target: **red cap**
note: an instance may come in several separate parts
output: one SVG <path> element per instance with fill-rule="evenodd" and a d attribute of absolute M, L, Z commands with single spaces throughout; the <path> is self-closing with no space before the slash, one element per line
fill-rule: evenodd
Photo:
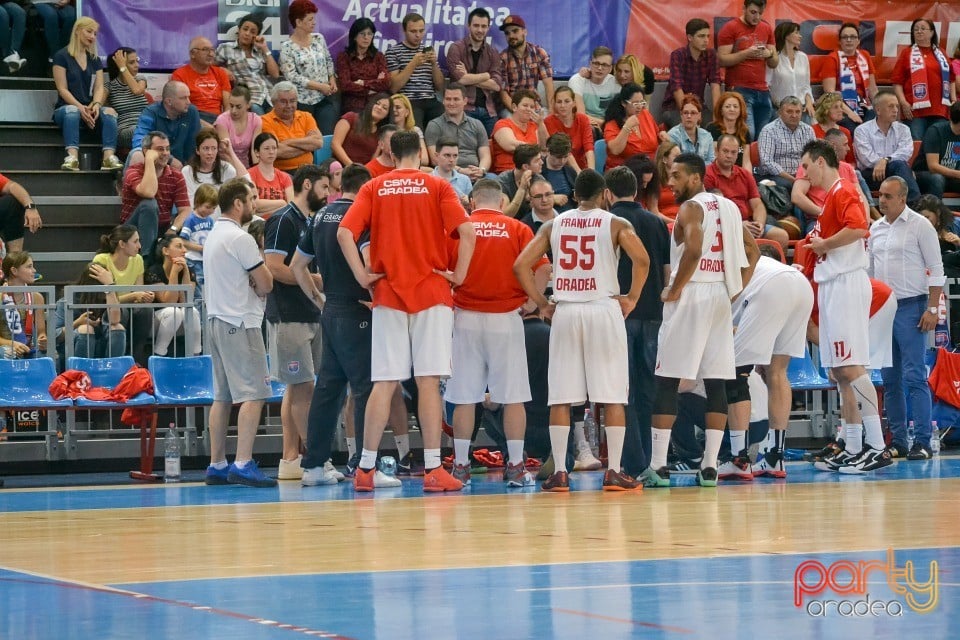
<path fill-rule="evenodd" d="M 507 27 L 514 26 L 526 29 L 526 24 L 522 17 L 515 15 L 510 14 L 506 17 L 500 27 L 499 27 L 501 31 L 505 31 Z"/>

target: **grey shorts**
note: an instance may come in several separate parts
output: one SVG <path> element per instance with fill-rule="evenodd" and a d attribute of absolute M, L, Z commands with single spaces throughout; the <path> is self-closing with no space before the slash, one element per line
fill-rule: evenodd
<path fill-rule="evenodd" d="M 214 401 L 238 403 L 267 399 L 271 394 L 270 377 L 267 368 L 265 348 L 260 328 L 237 327 L 217 318 L 208 318 L 208 333 L 213 364 L 214 384 Z"/>
<path fill-rule="evenodd" d="M 319 323 L 309 323 L 287 322 L 276 323 L 268 322 L 267 326 L 270 360 L 270 376 L 286 384 L 296 384 L 314 381 L 319 368 L 322 350 L 322 331 Z"/>

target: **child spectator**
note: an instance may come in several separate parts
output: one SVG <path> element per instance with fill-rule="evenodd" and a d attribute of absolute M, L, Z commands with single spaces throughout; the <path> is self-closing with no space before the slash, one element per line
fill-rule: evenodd
<path fill-rule="evenodd" d="M 195 299 L 202 299 L 204 279 L 203 262 L 203 246 L 210 231 L 217 217 L 215 213 L 218 207 L 218 189 L 210 184 L 204 184 L 199 186 L 194 196 L 194 210 L 185 222 L 180 234 L 187 252 L 185 256 L 187 264 L 193 274 L 196 283 L 195 294 Z"/>
<path fill-rule="evenodd" d="M 4 282 L 2 297 L 2 307 L 5 320 L 13 341 L 12 347 L 15 356 L 21 358 L 34 358 L 37 351 L 44 352 L 47 347 L 46 322 L 44 308 L 31 308 L 31 305 L 44 305 L 44 297 L 39 293 L 8 293 L 5 287 L 23 287 L 32 284 L 36 278 L 36 272 L 31 255 L 26 252 L 12 252 L 3 258 L 2 267 Z"/>

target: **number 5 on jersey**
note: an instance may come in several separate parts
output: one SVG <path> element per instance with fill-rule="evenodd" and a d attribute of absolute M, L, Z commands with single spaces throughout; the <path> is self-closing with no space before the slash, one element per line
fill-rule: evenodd
<path fill-rule="evenodd" d="M 559 239 L 560 246 L 559 251 L 558 266 L 565 270 L 571 270 L 578 267 L 583 270 L 588 271 L 594 267 L 596 254 L 594 248 L 597 236 L 561 235 Z"/>

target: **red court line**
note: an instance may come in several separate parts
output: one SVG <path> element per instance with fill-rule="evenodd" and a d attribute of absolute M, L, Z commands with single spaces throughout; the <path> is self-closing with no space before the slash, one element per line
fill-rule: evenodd
<path fill-rule="evenodd" d="M 553 611 L 599 620 L 628 624 L 641 627 L 655 629 L 669 632 L 685 634 L 691 634 L 696 633 L 692 630 L 683 628 L 633 620 L 608 616 L 581 611 L 559 608 L 552 608 Z"/>

